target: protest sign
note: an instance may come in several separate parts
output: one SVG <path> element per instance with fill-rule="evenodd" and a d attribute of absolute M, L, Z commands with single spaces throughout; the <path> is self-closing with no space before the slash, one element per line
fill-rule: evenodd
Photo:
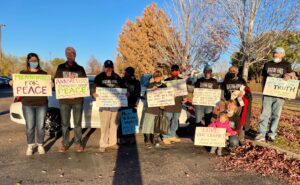
<path fill-rule="evenodd" d="M 125 109 L 120 111 L 121 115 L 121 119 L 122 135 L 134 134 L 139 132 L 138 123 L 138 117 L 136 112 L 132 112 L 134 111 L 131 109 Z"/>
<path fill-rule="evenodd" d="M 155 90 L 147 90 L 147 99 L 148 107 L 158 107 L 162 106 L 175 105 L 175 102 L 174 93 L 173 89 L 169 88 L 159 88 Z"/>
<path fill-rule="evenodd" d="M 14 96 L 23 96 L 21 97 L 30 96 L 52 96 L 51 77 L 50 75 L 44 75 L 26 74 L 13 74 L 13 92 Z"/>
<path fill-rule="evenodd" d="M 96 99 L 98 108 L 99 107 L 126 107 L 128 106 L 127 93 L 127 89 L 119 88 L 107 88 L 97 87 L 96 89 L 96 93 L 99 95 Z"/>
<path fill-rule="evenodd" d="M 167 81 L 163 82 L 168 86 L 166 87 L 173 89 L 175 97 L 188 95 L 186 81 L 185 79 L 182 79 L 178 80 Z"/>
<path fill-rule="evenodd" d="M 225 147 L 226 137 L 226 129 L 224 128 L 205 127 L 204 127 L 196 127 L 195 137 L 194 141 L 194 145 L 206 146 L 219 147 Z"/>
<path fill-rule="evenodd" d="M 219 89 L 212 89 L 200 88 L 196 88 L 194 89 L 193 98 L 193 105 L 197 105 L 212 106 L 216 106 L 216 104 L 220 101 L 221 97 L 221 90 Z"/>
<path fill-rule="evenodd" d="M 64 99 L 75 98 L 91 96 L 90 95 L 89 83 L 88 78 L 56 78 L 55 80 L 56 98 L 59 99 Z"/>
<path fill-rule="evenodd" d="M 299 85 L 299 80 L 289 80 L 285 81 L 284 79 L 280 78 L 271 77 L 267 77 L 267 78 L 264 89 L 263 94 L 266 95 L 284 98 L 292 99 L 296 99 L 296 97 Z"/>

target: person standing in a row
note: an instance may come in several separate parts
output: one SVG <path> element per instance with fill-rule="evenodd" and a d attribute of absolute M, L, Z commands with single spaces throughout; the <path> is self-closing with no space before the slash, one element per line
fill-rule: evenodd
<path fill-rule="evenodd" d="M 21 97 L 22 109 L 26 124 L 27 145 L 26 155 L 31 156 L 33 152 L 35 145 L 35 136 L 37 130 L 37 136 L 38 154 L 46 154 L 43 146 L 45 133 L 44 126 L 44 122 L 47 111 L 48 105 L 48 99 L 45 95 L 45 97 Z M 20 74 L 41 75 L 47 75 L 47 72 L 41 69 L 40 60 L 37 54 L 33 53 L 29 53 L 27 56 L 26 65 L 26 69 L 21 71 Z M 13 87 L 13 80 L 8 83 Z"/>
<path fill-rule="evenodd" d="M 119 147 L 117 144 L 117 137 L 118 121 L 117 116 L 118 118 L 118 112 L 119 108 L 115 108 L 101 107 L 100 110 L 101 133 L 100 140 L 100 152 L 104 152 L 108 149 L 106 148 L 114 149 L 118 149 Z M 104 71 L 99 74 L 95 77 L 94 84 L 94 88 L 93 97 L 96 98 L 102 94 L 96 94 L 96 88 L 98 87 L 111 88 L 125 88 L 121 78 L 118 74 L 114 72 L 114 65 L 112 61 L 110 60 L 106 60 L 104 64 Z"/>
<path fill-rule="evenodd" d="M 127 67 L 125 70 L 125 74 L 123 78 L 122 78 L 124 85 L 127 89 L 128 95 L 128 107 L 125 109 L 131 109 L 135 114 L 137 111 L 137 105 L 140 97 L 141 91 L 141 86 L 140 82 L 135 76 L 135 69 L 132 67 Z M 131 134 L 127 135 L 121 135 L 121 142 L 123 139 L 123 143 L 129 144 L 133 144 L 135 143 L 135 139 L 134 134 Z"/>
<path fill-rule="evenodd" d="M 275 139 L 276 133 L 280 118 L 282 109 L 285 101 L 284 98 L 263 95 L 263 101 L 262 112 L 259 123 L 259 129 L 258 127 L 259 133 L 255 139 L 261 141 L 265 141 L 267 136 L 267 140 L 274 141 Z M 284 60 L 285 54 L 285 50 L 281 47 L 277 47 L 273 52 L 273 60 L 266 63 L 263 68 L 262 73 L 263 78 L 262 79 L 262 87 L 264 88 L 267 77 L 283 78 L 285 80 L 289 80 L 293 77 L 291 65 L 292 64 Z M 268 126 L 270 115 L 271 117 L 270 129 L 268 132 Z"/>
<path fill-rule="evenodd" d="M 148 148 L 151 148 L 155 141 L 154 140 L 154 125 L 155 117 L 161 113 L 162 110 L 163 112 L 164 107 L 147 107 L 146 111 L 145 112 L 143 123 L 143 129 L 145 146 Z M 159 71 L 155 71 L 152 76 L 152 77 L 154 81 L 147 86 L 147 91 L 156 90 L 159 88 L 166 88 L 167 86 L 163 83 L 162 82 L 162 73 Z"/>
<path fill-rule="evenodd" d="M 195 88 L 218 89 L 219 87 L 217 80 L 212 77 L 212 68 L 210 65 L 206 65 L 204 69 L 204 77 L 201 78 L 197 80 L 195 84 Z M 212 116 L 213 107 L 212 106 L 196 105 L 195 104 L 195 109 L 196 123 L 204 126 L 209 124 Z M 204 119 L 206 121 L 203 121 L 203 117 Z"/>
<path fill-rule="evenodd" d="M 71 111 L 73 111 L 74 131 L 75 139 L 74 141 L 75 147 L 74 149 L 78 152 L 83 152 L 83 147 L 81 142 L 82 132 L 82 128 L 81 123 L 82 125 L 83 102 L 84 101 L 82 97 L 78 98 L 67 98 L 59 100 L 61 117 L 62 125 L 62 145 L 59 149 L 59 152 L 64 152 L 69 149 L 70 145 L 69 137 L 70 133 L 70 125 Z M 65 53 L 67 60 L 65 63 L 59 65 L 55 74 L 54 78 L 87 78 L 85 71 L 83 67 L 77 64 L 75 60 L 76 56 L 76 52 L 74 48 L 70 47 L 65 48 Z"/>
<path fill-rule="evenodd" d="M 174 142 L 177 143 L 181 141 L 176 134 L 176 132 L 179 126 L 179 119 L 181 112 L 182 108 L 182 104 L 183 98 L 182 96 L 177 96 L 179 97 L 175 97 L 175 105 L 167 106 L 165 106 L 164 115 L 169 119 L 170 125 L 169 129 L 168 134 L 163 135 L 163 143 L 168 145 L 172 143 L 170 142 Z M 171 66 L 171 76 L 164 80 L 166 81 L 170 81 L 182 79 L 183 78 L 179 77 L 180 71 L 179 65 L 175 64 Z"/>

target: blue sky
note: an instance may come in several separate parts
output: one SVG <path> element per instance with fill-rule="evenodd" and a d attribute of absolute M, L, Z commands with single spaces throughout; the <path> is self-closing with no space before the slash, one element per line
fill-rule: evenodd
<path fill-rule="evenodd" d="M 81 65 L 85 66 L 88 60 L 92 55 L 102 62 L 108 59 L 115 60 L 118 37 L 127 19 L 134 20 L 137 16 L 141 16 L 144 8 L 153 2 L 155 2 L 162 8 L 164 0 L 115 0 L 111 1 L 97 0 L 7 0 L 1 0 L 0 23 L 7 25 L 2 32 L 2 45 L 4 53 L 20 56 L 24 56 L 30 52 L 35 52 L 44 60 L 48 60 L 57 57 L 64 58 L 64 49 L 68 46 L 73 46 L 77 51 L 77 60 Z"/>

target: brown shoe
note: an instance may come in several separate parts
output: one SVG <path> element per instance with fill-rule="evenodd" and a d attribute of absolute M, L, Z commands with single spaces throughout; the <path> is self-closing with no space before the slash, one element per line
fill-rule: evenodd
<path fill-rule="evenodd" d="M 171 142 L 173 142 L 177 143 L 181 142 L 181 139 L 177 137 L 171 137 L 173 138 L 169 138 Z"/>
<path fill-rule="evenodd" d="M 118 145 L 114 145 L 107 148 L 114 150 L 118 150 L 119 148 L 119 146 Z"/>
<path fill-rule="evenodd" d="M 99 150 L 100 153 L 104 153 L 106 150 L 106 148 L 104 147 L 100 147 Z"/>
<path fill-rule="evenodd" d="M 61 153 L 65 153 L 64 152 L 69 149 L 69 147 L 67 146 L 62 145 L 59 149 L 60 154 Z"/>
<path fill-rule="evenodd" d="M 84 151 L 83 147 L 79 144 L 78 144 L 73 148 L 78 152 L 83 152 Z"/>
<path fill-rule="evenodd" d="M 165 138 L 164 140 L 163 138 L 163 144 L 167 145 L 171 145 L 171 140 L 169 138 Z"/>

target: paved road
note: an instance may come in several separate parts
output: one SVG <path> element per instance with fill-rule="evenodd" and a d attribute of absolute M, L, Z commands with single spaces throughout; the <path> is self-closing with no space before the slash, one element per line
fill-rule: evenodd
<path fill-rule="evenodd" d="M 144 148 L 141 134 L 137 135 L 137 145 L 123 146 L 117 151 L 109 151 L 103 154 L 98 153 L 100 130 L 90 129 L 85 130 L 83 137 L 83 142 L 86 147 L 86 152 L 79 154 L 72 150 L 62 154 L 58 153 L 57 149 L 60 144 L 61 138 L 46 138 L 45 147 L 47 151 L 46 155 L 40 156 L 36 153 L 31 157 L 25 157 L 26 142 L 24 126 L 13 123 L 9 119 L 9 113 L 6 113 L 13 98 L 5 95 L 10 93 L 1 89 L 0 106 L 0 141 L 0 185 L 10 185 L 19 182 L 23 184 L 103 184 L 107 185 L 111 184 L 115 185 L 120 184 L 124 185 L 143 184 L 183 184 L 187 185 L 192 184 L 201 184 L 214 185 L 225 184 L 236 185 L 243 184 L 247 185 L 258 184 L 266 185 L 285 184 L 285 183 L 277 180 L 273 177 L 264 177 L 258 174 L 246 172 L 226 172 L 218 170 L 218 158 L 214 156 L 210 156 L 204 147 L 194 147 L 190 138 L 182 138 L 182 143 L 165 147 L 148 149 Z"/>

